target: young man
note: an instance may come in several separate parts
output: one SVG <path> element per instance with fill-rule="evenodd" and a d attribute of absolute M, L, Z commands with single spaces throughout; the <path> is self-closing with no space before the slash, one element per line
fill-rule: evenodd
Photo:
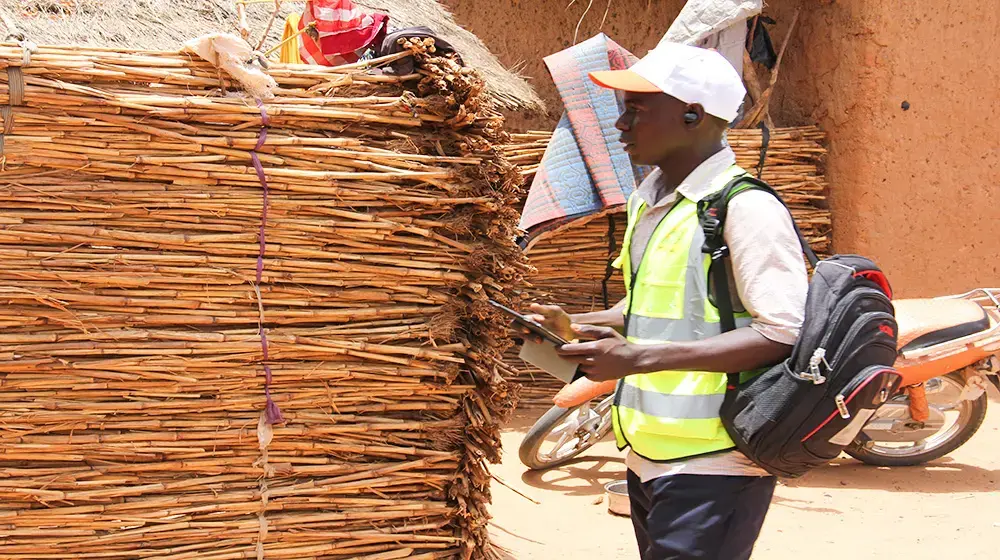
<path fill-rule="evenodd" d="M 628 296 L 610 311 L 570 316 L 556 306 L 533 306 L 536 318 L 566 338 L 590 341 L 563 346 L 560 352 L 595 380 L 619 379 L 613 421 L 619 448 L 630 448 L 627 461 L 632 518 L 642 560 L 748 560 L 771 501 L 776 480 L 736 451 L 721 423 L 718 412 L 726 389 L 726 372 L 746 372 L 777 363 L 789 355 L 803 320 L 808 281 L 801 251 L 788 211 L 771 194 L 750 189 L 731 198 L 723 237 L 730 250 L 728 264 L 738 329 L 722 334 L 709 288 L 707 257 L 700 250 L 705 237 L 697 217 L 697 201 L 721 190 L 731 179 L 743 174 L 724 138 L 729 123 L 736 118 L 745 93 L 739 74 L 719 53 L 693 47 L 665 43 L 628 70 L 591 73 L 592 80 L 600 86 L 624 91 L 625 110 L 616 125 L 633 162 L 657 167 L 630 198 L 624 245 L 616 265 L 623 270 Z"/>

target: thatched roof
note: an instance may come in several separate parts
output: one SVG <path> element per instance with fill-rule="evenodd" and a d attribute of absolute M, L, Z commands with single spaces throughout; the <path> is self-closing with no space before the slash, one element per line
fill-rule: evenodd
<path fill-rule="evenodd" d="M 33 42 L 40 44 L 72 44 L 130 49 L 169 49 L 179 47 L 184 41 L 205 33 L 222 31 L 235 32 L 238 26 L 234 0 L 75 0 L 71 2 L 56 0 L 20 0 L 0 3 L 0 7 Z M 459 26 L 445 7 L 433 0 L 353 0 L 360 6 L 388 13 L 392 27 L 424 25 L 441 34 L 459 50 L 467 64 L 480 70 L 486 80 L 489 92 L 508 109 L 544 110 L 543 102 L 525 80 L 506 69 L 476 36 Z M 258 41 L 273 9 L 272 3 L 248 4 L 247 13 L 252 41 Z M 284 17 L 289 13 L 302 10 L 304 1 L 284 1 L 279 18 L 271 28 L 266 46 L 274 46 L 280 39 Z"/>

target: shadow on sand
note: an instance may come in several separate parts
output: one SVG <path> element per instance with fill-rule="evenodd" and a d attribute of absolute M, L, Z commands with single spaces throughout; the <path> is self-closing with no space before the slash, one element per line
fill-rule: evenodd
<path fill-rule="evenodd" d="M 870 490 L 922 493 L 964 493 L 995 492 L 1000 486 L 1000 469 L 989 469 L 960 463 L 945 457 L 924 465 L 912 467 L 879 467 L 867 465 L 852 458 L 842 457 L 824 467 L 816 469 L 797 479 L 782 480 L 781 484 L 788 487 Z M 525 471 L 521 478 L 526 485 L 543 490 L 562 492 L 570 495 L 595 496 L 603 494 L 603 486 L 608 482 L 624 478 L 624 454 L 608 453 L 606 447 L 601 454 L 593 450 L 560 467 L 546 471 Z M 523 436 L 544 410 L 518 414 L 506 431 Z M 783 499 L 788 507 L 796 507 L 793 500 Z M 782 498 L 776 498 L 775 504 L 782 503 Z"/>
<path fill-rule="evenodd" d="M 625 470 L 623 458 L 595 455 L 584 455 L 572 461 L 559 467 L 545 471 L 527 471 L 523 473 L 521 478 L 522 482 L 531 487 L 544 490 L 561 492 L 568 495 L 583 496 L 592 496 L 603 495 L 605 483 L 623 479 Z"/>
<path fill-rule="evenodd" d="M 782 481 L 787 487 L 868 489 L 904 492 L 933 493 L 995 492 L 1000 484 L 1000 469 L 993 470 L 959 463 L 946 457 L 924 465 L 911 467 L 877 467 L 863 464 L 853 459 L 841 458 L 824 467 L 816 469 L 798 479 Z"/>

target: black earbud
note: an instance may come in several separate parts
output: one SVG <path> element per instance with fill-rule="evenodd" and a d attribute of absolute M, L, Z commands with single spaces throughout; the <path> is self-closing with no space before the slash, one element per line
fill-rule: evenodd
<path fill-rule="evenodd" d="M 688 124 L 692 124 L 698 121 L 699 117 L 697 113 L 693 111 L 689 111 L 684 114 L 684 122 Z"/>

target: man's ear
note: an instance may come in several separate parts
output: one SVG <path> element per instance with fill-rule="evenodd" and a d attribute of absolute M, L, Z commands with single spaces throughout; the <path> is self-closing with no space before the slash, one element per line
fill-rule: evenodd
<path fill-rule="evenodd" d="M 704 119 L 705 115 L 704 108 L 699 104 L 693 104 L 686 107 L 683 117 L 685 125 L 690 128 L 696 128 Z"/>

